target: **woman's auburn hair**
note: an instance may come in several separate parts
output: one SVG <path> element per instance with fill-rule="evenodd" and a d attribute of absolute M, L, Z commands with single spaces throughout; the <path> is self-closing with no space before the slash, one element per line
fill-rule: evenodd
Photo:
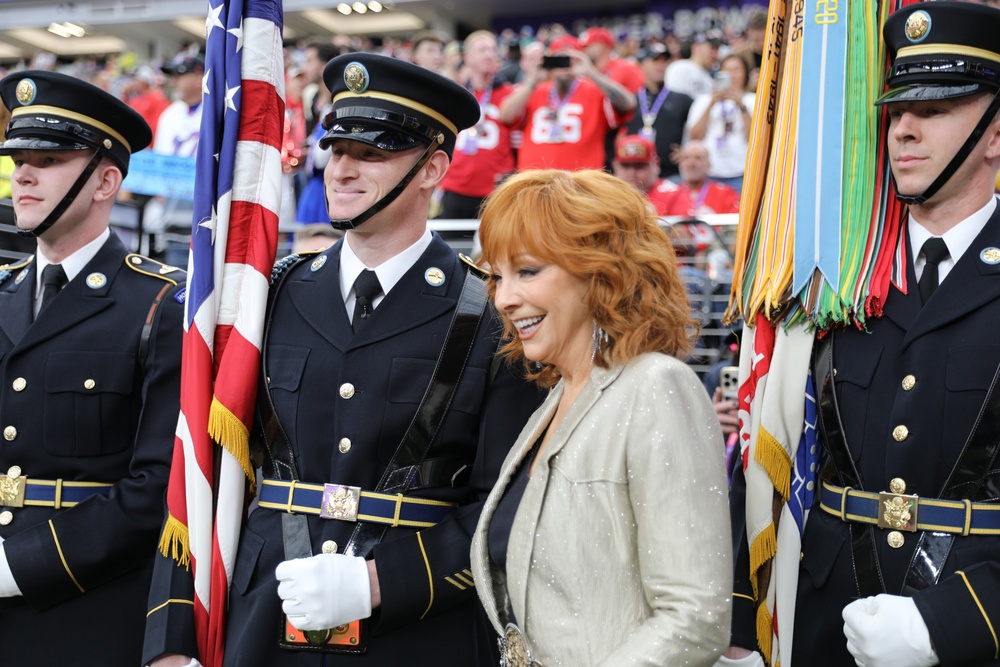
<path fill-rule="evenodd" d="M 594 320 L 611 339 L 595 356 L 595 365 L 623 364 L 645 352 L 662 352 L 682 359 L 692 347 L 698 331 L 671 242 L 645 196 L 623 180 L 599 170 L 566 171 L 551 169 L 524 171 L 509 178 L 488 197 L 482 211 L 479 230 L 483 262 L 489 266 L 499 261 L 513 262 L 522 254 L 556 265 L 588 283 L 586 301 Z M 523 346 L 509 318 L 501 313 L 505 329 L 505 342 L 500 351 L 508 360 L 524 362 L 529 376 L 544 387 L 551 387 L 560 379 L 555 367 L 533 365 L 524 357 Z M 496 285 L 493 279 L 487 281 L 491 300 L 495 299 Z"/>

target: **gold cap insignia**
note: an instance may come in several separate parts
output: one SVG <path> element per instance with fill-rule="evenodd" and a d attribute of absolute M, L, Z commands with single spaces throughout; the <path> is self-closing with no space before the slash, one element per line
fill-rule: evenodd
<path fill-rule="evenodd" d="M 18 84 L 15 93 L 17 100 L 23 105 L 29 105 L 34 101 L 37 95 L 37 87 L 34 81 L 29 78 L 24 78 Z"/>
<path fill-rule="evenodd" d="M 931 25 L 931 16 L 925 11 L 919 10 L 912 13 L 906 20 L 904 30 L 907 37 L 911 42 L 918 42 L 924 39 L 930 31 Z"/>
<path fill-rule="evenodd" d="M 346 67 L 344 73 L 344 80 L 348 89 L 355 93 L 361 93 L 367 90 L 370 82 L 369 74 L 367 70 L 361 63 L 355 62 L 351 62 Z"/>
<path fill-rule="evenodd" d="M 987 264 L 994 265 L 1000 263 L 1000 248 L 994 247 L 989 247 L 982 250 L 980 257 L 983 262 Z"/>
<path fill-rule="evenodd" d="M 445 279 L 444 271 L 436 267 L 431 267 L 425 271 L 424 277 L 427 283 L 432 286 L 439 286 L 444 283 Z"/>
<path fill-rule="evenodd" d="M 107 279 L 105 275 L 96 271 L 87 276 L 86 281 L 89 288 L 98 289 L 102 287 L 107 283 Z"/>
<path fill-rule="evenodd" d="M 313 272 L 317 271 L 324 266 L 327 260 L 327 255 L 321 255 L 315 259 L 312 263 L 310 268 Z"/>
<path fill-rule="evenodd" d="M 22 269 L 18 274 L 15 279 L 15 284 L 20 284 L 24 280 L 27 275 L 28 271 L 27 269 Z"/>
<path fill-rule="evenodd" d="M 103 144 L 104 148 L 109 150 L 111 149 L 113 144 L 111 140 L 106 138 L 105 140 L 104 138 Z"/>

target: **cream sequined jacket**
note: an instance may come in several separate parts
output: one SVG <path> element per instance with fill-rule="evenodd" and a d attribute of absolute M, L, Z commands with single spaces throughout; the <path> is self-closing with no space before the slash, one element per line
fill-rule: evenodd
<path fill-rule="evenodd" d="M 622 367 L 596 368 L 538 460 L 517 511 L 509 543 L 506 574 L 493 567 L 488 554 L 487 531 L 498 501 L 521 461 L 544 432 L 556 410 L 562 391 L 561 382 L 531 417 L 505 461 L 498 483 L 487 500 L 472 545 L 472 565 L 477 590 L 495 630 L 501 632 L 507 620 L 508 603 L 542 667 L 712 665 L 728 644 L 730 632 L 731 546 L 723 440 L 714 410 L 697 376 L 682 362 L 662 354 L 644 354 Z"/>

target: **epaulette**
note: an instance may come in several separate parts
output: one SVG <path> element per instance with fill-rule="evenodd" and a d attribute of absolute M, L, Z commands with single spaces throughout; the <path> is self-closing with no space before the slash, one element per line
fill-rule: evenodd
<path fill-rule="evenodd" d="M 291 254 L 284 257 L 275 262 L 272 268 L 269 285 L 273 286 L 278 283 L 291 268 L 301 260 L 323 252 L 326 249 L 314 249 Z"/>
<path fill-rule="evenodd" d="M 6 281 L 14 272 L 25 268 L 32 263 L 34 259 L 34 255 L 29 255 L 16 262 L 0 265 L 0 284 Z"/>
<path fill-rule="evenodd" d="M 470 258 L 459 252 L 459 259 L 474 273 L 483 280 L 488 280 L 490 273 L 477 264 Z"/>
<path fill-rule="evenodd" d="M 131 253 L 126 256 L 125 263 L 131 269 L 139 273 L 150 276 L 155 277 L 176 285 L 183 281 L 186 277 L 186 271 L 180 268 L 166 264 L 142 255 L 134 253 Z"/>

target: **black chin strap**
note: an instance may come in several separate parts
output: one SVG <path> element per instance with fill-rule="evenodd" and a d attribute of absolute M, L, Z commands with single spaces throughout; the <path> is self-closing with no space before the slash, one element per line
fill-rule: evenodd
<path fill-rule="evenodd" d="M 375 203 L 361 214 L 352 219 L 331 220 L 332 227 L 339 230 L 347 230 L 356 228 L 392 203 L 406 188 L 411 181 L 432 155 L 444 141 L 444 136 L 439 133 L 427 147 L 404 177 L 400 181 L 389 193 Z M 328 197 L 325 197 L 328 211 L 329 207 Z"/>
<path fill-rule="evenodd" d="M 897 187 L 896 199 L 909 205 L 921 205 L 931 198 L 953 175 L 965 160 L 982 137 L 988 127 L 1000 109 L 1000 90 L 998 90 L 990 104 L 972 132 L 956 154 L 935 180 L 922 194 L 913 196 L 900 194 Z M 897 185 L 893 176 L 894 187 Z"/>
<path fill-rule="evenodd" d="M 55 223 L 72 203 L 103 158 L 104 150 L 99 147 L 67 193 L 44 220 L 34 228 L 30 230 L 25 230 L 18 228 L 17 233 L 22 236 L 31 237 L 29 236 L 39 237 Z"/>

